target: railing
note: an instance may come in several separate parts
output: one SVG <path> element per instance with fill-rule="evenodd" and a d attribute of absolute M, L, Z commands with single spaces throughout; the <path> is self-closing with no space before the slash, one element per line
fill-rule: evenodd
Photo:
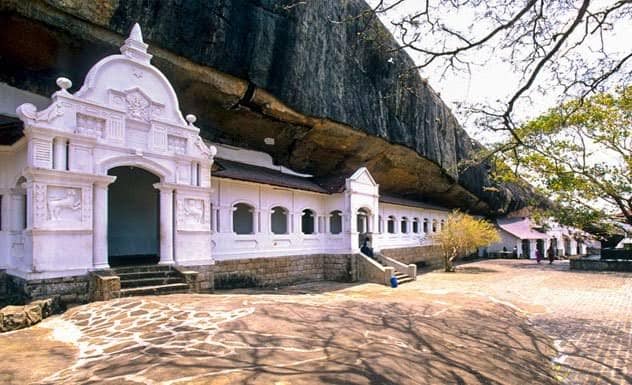
<path fill-rule="evenodd" d="M 389 266 L 402 273 L 406 274 L 414 280 L 416 280 L 417 272 L 417 266 L 414 264 L 405 264 L 392 258 L 386 256 L 376 251 L 375 257 L 388 266 Z"/>
<path fill-rule="evenodd" d="M 375 283 L 390 286 L 390 282 L 391 278 L 394 274 L 394 268 L 389 266 L 385 267 L 380 264 L 375 260 L 359 252 L 357 260 L 358 260 L 358 274 L 360 279 L 367 282 Z"/>

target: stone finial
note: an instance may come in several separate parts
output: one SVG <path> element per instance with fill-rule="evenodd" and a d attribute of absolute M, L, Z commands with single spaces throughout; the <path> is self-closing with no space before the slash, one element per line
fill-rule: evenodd
<path fill-rule="evenodd" d="M 144 64 L 149 64 L 152 56 L 147 51 L 148 45 L 144 43 L 140 26 L 136 22 L 131 30 L 129 37 L 125 41 L 124 45 L 120 49 L 121 53 L 126 56 L 130 59 Z"/>
<path fill-rule="evenodd" d="M 211 158 L 215 157 L 215 156 L 217 153 L 217 148 L 215 146 L 211 145 L 209 148 L 209 154 Z"/>
<path fill-rule="evenodd" d="M 192 114 L 187 114 L 185 118 L 187 122 L 188 122 L 190 126 L 194 126 L 192 125 L 197 121 L 197 117 L 196 116 Z"/>
<path fill-rule="evenodd" d="M 67 91 L 71 86 L 72 88 L 72 82 L 70 79 L 63 77 L 59 77 L 56 81 L 57 86 L 63 91 L 67 92 Z"/>
<path fill-rule="evenodd" d="M 140 26 L 137 22 L 133 26 L 129 36 L 129 39 L 142 43 L 144 43 Z"/>

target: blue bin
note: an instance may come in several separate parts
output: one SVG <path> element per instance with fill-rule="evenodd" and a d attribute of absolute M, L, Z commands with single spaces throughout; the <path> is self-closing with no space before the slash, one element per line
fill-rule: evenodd
<path fill-rule="evenodd" d="M 394 276 L 393 275 L 390 279 L 390 283 L 392 288 L 397 288 L 398 286 L 398 281 L 396 277 Z"/>

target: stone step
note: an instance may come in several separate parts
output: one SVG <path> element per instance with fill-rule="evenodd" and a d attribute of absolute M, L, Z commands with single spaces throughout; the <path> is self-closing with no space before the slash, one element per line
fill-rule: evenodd
<path fill-rule="evenodd" d="M 121 289 L 120 294 L 121 297 L 148 295 L 175 294 L 180 293 L 188 293 L 189 289 L 188 285 L 184 283 L 175 283 L 173 284 L 159 285 L 138 287 Z"/>
<path fill-rule="evenodd" d="M 178 276 L 167 276 L 163 277 L 155 277 L 132 279 L 121 279 L 121 288 L 144 287 L 152 286 L 156 286 L 179 283 L 185 283 L 183 278 Z"/>
<path fill-rule="evenodd" d="M 168 265 L 135 265 L 133 266 L 125 266 L 117 267 L 110 269 L 117 275 L 126 273 L 143 272 L 157 272 L 172 271 L 173 269 Z"/>
<path fill-rule="evenodd" d="M 398 271 L 395 271 L 394 274 L 395 277 L 399 278 L 403 277 L 407 277 L 407 275 Z"/>
<path fill-rule="evenodd" d="M 180 274 L 173 270 L 168 271 L 144 271 L 121 273 L 113 273 L 119 277 L 122 283 L 124 281 L 134 280 L 156 278 L 156 279 L 163 278 L 180 277 Z"/>
<path fill-rule="evenodd" d="M 413 281 L 413 278 L 408 276 L 405 276 L 405 278 L 399 279 L 398 280 L 398 285 L 400 285 L 404 283 L 411 282 Z"/>

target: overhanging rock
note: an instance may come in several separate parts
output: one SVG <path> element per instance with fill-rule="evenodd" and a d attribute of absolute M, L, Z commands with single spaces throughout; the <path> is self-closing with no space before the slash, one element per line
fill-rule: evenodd
<path fill-rule="evenodd" d="M 367 10 L 368 6 L 361 0 L 305 2 L 262 0 L 189 1 L 169 4 L 136 0 L 100 2 L 72 2 L 53 0 L 28 2 L 0 0 L 0 23 L 4 26 L 0 42 L 2 72 L 0 81 L 43 95 L 50 95 L 54 90 L 50 88 L 58 76 L 82 79 L 92 63 L 105 54 L 115 52 L 134 22 L 142 24 L 146 40 L 153 46 L 154 63 L 171 80 L 180 98 L 182 109 L 198 115 L 204 137 L 211 140 L 269 152 L 278 163 L 299 171 L 313 174 L 325 182 L 346 176 L 361 166 L 366 166 L 381 186 L 381 191 L 417 199 L 429 199 L 441 204 L 484 214 L 500 214 L 525 206 L 529 192 L 515 186 L 502 186 L 497 191 L 483 188 L 491 185 L 485 164 L 459 172 L 456 165 L 469 157 L 475 145 L 437 95 L 417 74 L 402 77 L 414 63 L 402 52 L 389 53 L 358 37 L 363 18 L 342 22 Z M 268 137 L 276 139 L 271 147 L 263 142 Z M 387 33 L 383 26 L 377 25 L 377 29 Z"/>

